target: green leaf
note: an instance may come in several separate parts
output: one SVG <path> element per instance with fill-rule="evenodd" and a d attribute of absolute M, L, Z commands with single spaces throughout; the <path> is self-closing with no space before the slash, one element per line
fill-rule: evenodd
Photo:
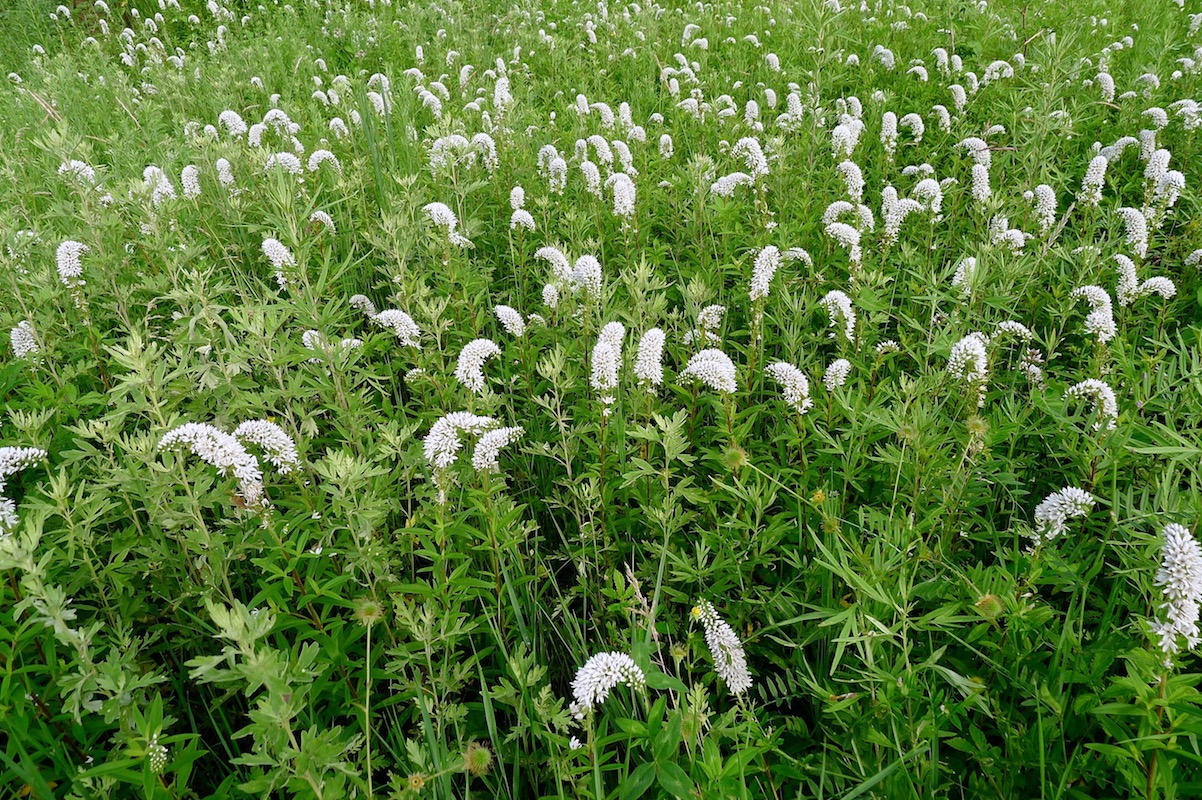
<path fill-rule="evenodd" d="M 619 793 L 621 800 L 635 800 L 644 796 L 647 790 L 656 779 L 656 768 L 654 763 L 644 763 L 627 776 L 621 785 Z"/>
<path fill-rule="evenodd" d="M 690 778 L 679 765 L 673 762 L 657 763 L 657 776 L 660 786 L 675 797 L 688 797 L 693 794 L 695 786 Z"/>
<path fill-rule="evenodd" d="M 1085 745 L 1086 748 L 1109 756 L 1115 758 L 1134 761 L 1138 760 L 1138 754 L 1132 750 L 1105 743 L 1090 743 Z"/>
<path fill-rule="evenodd" d="M 646 684 L 649 688 L 659 690 L 671 690 L 682 694 L 687 694 L 688 690 L 687 686 L 679 679 L 658 670 L 653 670 L 646 673 Z"/>
<path fill-rule="evenodd" d="M 661 764 L 675 759 L 681 740 L 681 728 L 682 720 L 681 713 L 678 709 L 670 715 L 666 726 L 660 729 L 655 736 L 652 744 L 655 761 Z"/>

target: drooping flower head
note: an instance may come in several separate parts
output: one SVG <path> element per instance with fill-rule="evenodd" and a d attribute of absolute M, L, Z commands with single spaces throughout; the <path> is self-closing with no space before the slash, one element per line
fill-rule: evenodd
<path fill-rule="evenodd" d="M 317 233 L 321 228 L 333 235 L 337 231 L 336 225 L 330 214 L 322 210 L 318 209 L 313 211 L 309 216 L 310 230 Z"/>
<path fill-rule="evenodd" d="M 33 465 L 47 456 L 47 452 L 41 448 L 4 446 L 0 448 L 0 492 L 4 491 L 9 477 Z"/>
<path fill-rule="evenodd" d="M 375 304 L 367 296 L 360 294 L 355 294 L 349 300 L 349 304 L 366 315 L 370 318 L 377 316 L 377 310 Z"/>
<path fill-rule="evenodd" d="M 814 405 L 809 393 L 809 383 L 807 378 L 801 370 L 786 362 L 777 362 L 767 366 L 765 370 L 781 387 L 784 401 L 799 414 L 804 414 Z"/>
<path fill-rule="evenodd" d="M 434 423 L 424 440 L 424 456 L 431 467 L 437 470 L 445 470 L 454 464 L 461 448 L 460 431 L 475 435 L 479 435 L 491 429 L 497 424 L 495 419 L 463 411 L 447 414 Z"/>
<path fill-rule="evenodd" d="M 700 351 L 690 359 L 685 369 L 681 373 L 681 377 L 688 377 L 703 383 L 713 390 L 727 396 L 737 391 L 736 370 L 730 358 L 720 350 L 711 348 Z"/>
<path fill-rule="evenodd" d="M 710 332 L 715 331 L 720 328 L 727 310 L 725 306 L 717 304 L 713 304 L 703 308 L 698 312 L 697 319 L 698 326 L 704 331 Z"/>
<path fill-rule="evenodd" d="M 605 187 L 612 189 L 613 203 L 613 214 L 623 220 L 623 224 L 627 225 L 634 216 L 636 208 L 636 187 L 632 179 L 626 173 L 614 173 L 605 182 Z"/>
<path fill-rule="evenodd" d="M 1092 509 L 1095 499 L 1092 495 L 1076 487 L 1070 486 L 1050 495 L 1035 508 L 1034 517 L 1036 525 L 1035 534 L 1037 542 L 1050 541 L 1067 532 L 1067 522 L 1070 518 L 1086 516 Z"/>
<path fill-rule="evenodd" d="M 836 330 L 842 325 L 845 338 L 849 342 L 854 342 L 855 338 L 856 315 L 849 298 L 844 292 L 837 290 L 832 290 L 825 295 L 820 302 L 828 313 L 830 326 Z M 834 330 L 830 333 L 831 338 L 836 338 L 836 334 Z"/>
<path fill-rule="evenodd" d="M 1047 184 L 1039 184 L 1032 192 L 1028 193 L 1034 202 L 1041 235 L 1046 235 L 1055 223 L 1057 211 L 1057 198 L 1055 190 Z"/>
<path fill-rule="evenodd" d="M 629 655 L 617 652 L 602 652 L 591 657 L 578 671 L 572 683 L 573 701 L 570 705 L 571 711 L 579 718 L 605 701 L 612 690 L 621 684 L 636 689 L 642 689 L 646 682 L 645 675 Z"/>
<path fill-rule="evenodd" d="M 287 474 L 300 465 L 295 442 L 284 430 L 274 423 L 267 420 L 252 420 L 240 424 L 234 431 L 234 437 L 242 441 L 251 443 L 260 447 L 268 460 L 283 474 Z"/>
<path fill-rule="evenodd" d="M 977 262 L 975 257 L 970 256 L 963 258 L 957 262 L 956 269 L 952 281 L 952 286 L 960 288 L 963 295 L 967 297 L 971 295 L 972 284 L 972 280 L 976 270 Z"/>
<path fill-rule="evenodd" d="M 473 243 L 458 231 L 458 219 L 455 213 L 446 205 L 440 202 L 433 202 L 423 207 L 423 211 L 434 225 L 443 230 L 451 244 L 465 248 L 470 248 L 474 247 Z"/>
<path fill-rule="evenodd" d="M 19 359 L 36 358 L 39 352 L 39 348 L 33 327 L 29 320 L 22 320 L 10 330 L 10 341 L 14 356 Z"/>
<path fill-rule="evenodd" d="M 0 448 L 0 494 L 4 491 L 8 478 L 20 471 L 24 470 L 46 457 L 46 451 L 39 448 L 6 446 Z M 17 528 L 19 521 L 16 503 L 9 498 L 0 496 L 0 537 L 6 536 Z"/>
<path fill-rule="evenodd" d="M 601 264 L 593 255 L 582 255 L 576 261 L 569 280 L 569 284 L 573 291 L 583 290 L 586 296 L 590 301 L 594 302 L 600 299 L 603 289 L 603 278 Z"/>
<path fill-rule="evenodd" d="M 1103 381 L 1096 379 L 1087 379 L 1070 387 L 1066 392 L 1066 398 L 1081 398 L 1091 400 L 1094 412 L 1100 417 L 1093 425 L 1093 430 L 1100 430 L 1104 423 L 1108 430 L 1116 429 L 1118 413 L 1116 397 L 1112 388 Z"/>
<path fill-rule="evenodd" d="M 517 338 L 521 338 L 525 334 L 526 328 L 526 323 L 521 314 L 515 309 L 507 305 L 497 305 L 494 309 L 494 313 L 501 324 L 509 334 Z"/>
<path fill-rule="evenodd" d="M 948 371 L 953 377 L 967 382 L 976 389 L 978 396 L 978 407 L 984 406 L 988 377 L 988 359 L 987 346 L 990 340 L 982 332 L 972 332 L 954 345 L 949 356 Z"/>
<path fill-rule="evenodd" d="M 438 502 L 443 505 L 447 499 L 447 490 L 454 481 L 449 468 L 455 464 L 462 446 L 461 434 L 482 436 L 497 426 L 497 421 L 490 417 L 476 415 L 465 411 L 447 414 L 434 423 L 423 441 L 424 456 L 433 470 L 433 481 L 438 491 Z M 489 469 L 495 464 L 498 452 L 506 442 L 493 441 L 481 452 L 478 448 L 473 460 L 474 464 L 478 456 L 482 468 Z"/>
<path fill-rule="evenodd" d="M 537 250 L 534 255 L 535 258 L 545 260 L 550 264 L 552 273 L 552 285 L 563 286 L 570 284 L 573 276 L 573 269 L 567 256 L 558 248 L 550 246 L 546 246 Z"/>
<path fill-rule="evenodd" d="M 763 248 L 755 259 L 749 291 L 749 298 L 754 303 L 767 299 L 770 292 L 771 282 L 781 263 L 781 254 L 777 247 L 770 245 Z"/>
<path fill-rule="evenodd" d="M 494 472 L 499 470 L 498 456 L 502 448 L 518 440 L 524 433 L 524 429 L 519 426 L 497 428 L 484 433 L 479 439 L 473 453 L 472 465 L 477 471 Z"/>
<path fill-rule="evenodd" d="M 1099 154 L 1092 159 L 1083 178 L 1081 190 L 1078 194 L 1078 200 L 1084 205 L 1096 206 L 1100 202 L 1105 181 L 1106 174 L 1109 162 L 1106 156 Z"/>
<path fill-rule="evenodd" d="M 420 335 L 421 331 L 410 315 L 403 311 L 396 309 L 387 309 L 376 314 L 370 316 L 372 322 L 382 328 L 392 331 L 402 345 L 421 349 Z"/>
<path fill-rule="evenodd" d="M 467 389 L 475 394 L 482 394 L 485 388 L 486 381 L 483 371 L 483 366 L 488 359 L 501 355 L 501 350 L 492 340 L 481 338 L 472 341 L 465 345 L 459 356 L 455 372 L 455 376 Z"/>
<path fill-rule="evenodd" d="M 1102 287 L 1094 285 L 1086 285 L 1076 289 L 1070 294 L 1073 298 L 1084 297 L 1092 308 L 1085 321 L 1085 330 L 1087 334 L 1096 336 L 1098 343 L 1104 344 L 1114 337 L 1117 331 L 1110 296 Z"/>
<path fill-rule="evenodd" d="M 1138 257 L 1142 258 L 1147 255 L 1148 245 L 1148 227 L 1147 220 L 1142 212 L 1138 209 L 1130 207 L 1119 208 L 1117 212 L 1124 222 L 1125 227 L 1126 243 Z"/>
<path fill-rule="evenodd" d="M 238 479 L 241 496 L 248 507 L 266 506 L 262 473 L 257 459 L 246 450 L 237 438 L 211 425 L 203 423 L 187 423 L 170 431 L 162 437 L 158 445 L 159 450 L 186 449 L 206 463 L 216 468 L 224 475 L 232 475 Z"/>
<path fill-rule="evenodd" d="M 701 622 L 705 633 L 706 642 L 715 663 L 715 670 L 733 694 L 741 694 L 751 687 L 752 681 L 746 662 L 743 646 L 732 628 L 719 616 L 711 603 L 702 599 L 692 610 L 692 616 Z"/>
<path fill-rule="evenodd" d="M 837 388 L 841 387 L 845 384 L 851 369 L 851 363 L 846 359 L 840 358 L 830 364 L 825 371 L 823 379 L 823 383 L 828 391 L 833 391 Z"/>
<path fill-rule="evenodd" d="M 296 261 L 293 255 L 287 247 L 277 239 L 269 237 L 264 239 L 261 247 L 264 254 L 271 263 L 275 271 L 275 277 L 280 289 L 285 289 L 289 283 L 291 271 L 296 267 Z"/>
<path fill-rule="evenodd" d="M 603 405 L 603 414 L 607 416 L 609 412 L 609 408 L 615 401 L 614 393 L 618 385 L 618 377 L 620 362 L 620 352 L 610 341 L 603 337 L 598 340 L 593 350 L 591 358 L 591 372 L 590 385 L 598 394 Z"/>
<path fill-rule="evenodd" d="M 863 261 L 863 251 L 861 245 L 862 234 L 860 230 L 846 223 L 835 221 L 826 225 L 824 229 L 826 234 L 836 241 L 840 246 L 847 250 L 851 264 L 858 267 Z"/>

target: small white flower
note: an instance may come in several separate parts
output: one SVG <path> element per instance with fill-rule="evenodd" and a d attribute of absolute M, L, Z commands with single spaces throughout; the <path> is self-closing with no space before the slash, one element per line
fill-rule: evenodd
<path fill-rule="evenodd" d="M 979 332 L 972 332 L 954 345 L 949 356 L 948 371 L 953 377 L 966 381 L 977 390 L 979 408 L 984 406 L 988 377 L 988 361 L 987 346 L 989 342 L 988 337 Z"/>
<path fill-rule="evenodd" d="M 1078 200 L 1084 205 L 1091 205 L 1096 206 L 1100 202 L 1105 181 L 1106 174 L 1109 162 L 1106 156 L 1099 154 L 1092 159 L 1083 178 L 1081 190 L 1078 194 Z"/>
<path fill-rule="evenodd" d="M 554 285 L 566 285 L 571 283 L 573 279 L 573 269 L 567 256 L 558 248 L 550 246 L 546 246 L 537 250 L 534 255 L 535 258 L 545 260 L 550 264 Z"/>
<path fill-rule="evenodd" d="M 612 189 L 613 199 L 613 214 L 627 223 L 635 215 L 636 188 L 634 183 L 629 176 L 624 173 L 614 173 L 605 182 L 605 186 Z"/>
<path fill-rule="evenodd" d="M 431 467 L 437 470 L 445 470 L 454 464 L 462 445 L 459 435 L 461 431 L 474 435 L 480 435 L 496 426 L 496 420 L 490 417 L 480 416 L 467 412 L 454 412 L 443 417 L 434 423 L 424 440 L 424 456 Z"/>
<path fill-rule="evenodd" d="M 516 441 L 524 434 L 524 430 L 521 426 L 496 428 L 483 434 L 479 439 L 473 453 L 472 462 L 473 468 L 478 471 L 495 472 L 499 470 L 498 456 L 502 448 Z"/>
<path fill-rule="evenodd" d="M 354 308 L 361 311 L 369 318 L 376 316 L 377 312 L 374 304 L 367 296 L 360 294 L 355 294 L 349 300 L 349 304 Z"/>
<path fill-rule="evenodd" d="M 318 149 L 313 151 L 308 158 L 307 165 L 308 171 L 315 172 L 319 170 L 322 164 L 329 164 L 337 173 L 341 173 L 341 165 L 338 159 L 331 151 L 324 149 Z"/>
<path fill-rule="evenodd" d="M 536 230 L 536 225 L 533 216 L 527 211 L 523 209 L 517 209 L 512 212 L 510 223 L 510 229 L 522 229 L 532 231 Z"/>
<path fill-rule="evenodd" d="M 4 491 L 8 478 L 47 457 L 47 452 L 41 448 L 4 446 L 0 448 L 0 492 Z"/>
<path fill-rule="evenodd" d="M 61 282 L 68 287 L 74 288 L 83 285 L 82 277 L 82 255 L 91 249 L 78 241 L 68 240 L 59 245 L 56 252 L 57 269 Z"/>
<path fill-rule="evenodd" d="M 423 207 L 423 211 L 435 226 L 441 228 L 447 236 L 450 243 L 460 247 L 469 248 L 475 247 L 471 241 L 458 232 L 458 219 L 454 212 L 445 204 L 438 202 L 434 202 Z"/>
<path fill-rule="evenodd" d="M 979 163 L 973 165 L 971 174 L 972 176 L 971 191 L 974 199 L 978 204 L 984 205 L 992 195 L 992 191 L 990 183 L 989 167 Z"/>
<path fill-rule="evenodd" d="M 601 297 L 603 286 L 603 277 L 601 265 L 595 257 L 590 255 L 584 255 L 577 258 L 570 277 L 569 284 L 573 291 L 583 290 L 590 301 L 598 301 Z"/>
<path fill-rule="evenodd" d="M 574 701 L 573 706 L 578 713 L 590 710 L 603 703 L 614 688 L 620 685 L 625 685 L 635 689 L 641 689 L 645 686 L 646 680 L 644 673 L 627 654 L 615 652 L 602 652 L 591 657 L 578 671 L 572 683 L 572 688 Z"/>
<path fill-rule="evenodd" d="M 1031 194 L 1035 204 L 1035 209 L 1039 224 L 1041 234 L 1045 235 L 1050 231 L 1056 220 L 1057 208 L 1057 200 L 1055 191 L 1046 184 L 1037 185 Z"/>
<path fill-rule="evenodd" d="M 299 158 L 292 153 L 284 151 L 269 155 L 265 162 L 264 168 L 264 172 L 269 172 L 274 169 L 279 168 L 293 175 L 299 175 L 303 174 L 303 167 Z"/>
<path fill-rule="evenodd" d="M 1116 429 L 1118 413 L 1116 397 L 1112 388 L 1104 382 L 1096 379 L 1087 379 L 1070 387 L 1066 392 L 1066 398 L 1084 398 L 1092 401 L 1094 412 L 1100 415 L 1100 420 L 1093 425 L 1093 430 L 1100 430 L 1104 421 L 1108 430 Z"/>
<path fill-rule="evenodd" d="M 282 474 L 287 474 L 300 465 L 296 446 L 292 438 L 276 424 L 266 420 L 252 420 L 240 424 L 234 431 L 234 437 L 240 440 L 258 445 L 263 451 L 270 462 L 275 465 Z"/>
<path fill-rule="evenodd" d="M 1084 297 L 1090 305 L 1092 311 L 1086 316 L 1085 327 L 1086 334 L 1095 335 L 1099 344 L 1104 344 L 1114 337 L 1117 333 L 1110 296 L 1103 288 L 1095 285 L 1086 285 L 1076 289 L 1070 294 L 1073 298 Z"/>
<path fill-rule="evenodd" d="M 700 328 L 705 331 L 714 331 L 721 327 L 726 311 L 726 307 L 718 304 L 713 304 L 703 308 L 698 312 L 697 319 L 697 323 Z"/>
<path fill-rule="evenodd" d="M 19 359 L 34 358 L 38 355 L 39 349 L 33 327 L 29 320 L 22 320 L 10 331 L 10 340 L 14 356 Z"/>
<path fill-rule="evenodd" d="M 703 383 L 721 394 L 727 395 L 737 391 L 736 370 L 730 358 L 720 350 L 710 348 L 700 351 L 690 359 L 684 371 L 680 373 L 682 378 L 688 377 Z"/>
<path fill-rule="evenodd" d="M 526 330 L 526 324 L 521 314 L 515 309 L 507 305 L 497 305 L 494 309 L 495 314 L 502 325 L 509 334 L 517 338 L 521 338 L 524 334 Z"/>
<path fill-rule="evenodd" d="M 754 303 L 767 299 L 770 293 L 771 281 L 781 264 L 781 254 L 777 247 L 770 245 L 761 250 L 755 259 L 749 291 L 750 300 Z"/>
<path fill-rule="evenodd" d="M 799 414 L 803 415 L 814 405 L 809 393 L 809 384 L 808 380 L 802 371 L 796 367 L 785 362 L 777 362 L 767 366 L 765 370 L 782 388 L 782 394 L 785 402 Z"/>
<path fill-rule="evenodd" d="M 603 413 L 608 415 L 609 411 L 608 407 L 615 402 L 614 392 L 618 384 L 618 375 L 620 360 L 620 353 L 613 343 L 601 337 L 592 351 L 590 386 L 597 392 L 604 407 Z"/>
<path fill-rule="evenodd" d="M 370 317 L 372 322 L 381 327 L 392 331 L 402 345 L 421 349 L 420 337 L 421 333 L 420 329 L 407 312 L 395 309 L 387 309 Z M 370 305 L 370 301 L 366 297 L 362 298 Z"/>
<path fill-rule="evenodd" d="M 824 374 L 823 383 L 827 390 L 833 392 L 836 388 L 841 387 L 845 384 L 851 369 L 851 365 L 849 361 L 845 359 L 837 359 L 828 366 Z"/>
<path fill-rule="evenodd" d="M 247 124 L 237 112 L 230 110 L 226 110 L 221 112 L 218 118 L 218 126 L 225 129 L 232 138 L 237 138 L 247 133 L 248 129 Z"/>
<path fill-rule="evenodd" d="M 475 394 L 480 394 L 484 392 L 486 385 L 486 379 L 483 372 L 483 366 L 488 359 L 501 355 L 501 350 L 492 340 L 481 338 L 472 341 L 465 345 L 459 356 L 454 376 L 470 391 Z"/>
<path fill-rule="evenodd" d="M 1162 562 L 1155 578 L 1156 585 L 1161 587 L 1165 602 L 1158 606 L 1164 611 L 1164 619 L 1153 623 L 1152 631 L 1159 639 L 1159 645 L 1167 655 L 1176 654 L 1180 648 L 1180 638 L 1184 637 L 1187 649 L 1194 649 L 1202 640 L 1198 630 L 1199 606 L 1202 601 L 1202 548 L 1186 526 L 1170 522 L 1162 531 Z"/>
<path fill-rule="evenodd" d="M 312 212 L 308 220 L 311 225 L 321 225 L 324 229 L 328 230 L 331 234 L 336 233 L 336 226 L 331 216 L 325 211 L 319 209 Z"/>
<path fill-rule="evenodd" d="M 159 440 L 158 449 L 163 450 L 187 449 L 194 455 L 224 474 L 231 474 L 238 479 L 240 494 L 248 507 L 266 506 L 262 474 L 257 459 L 246 450 L 237 438 L 205 423 L 187 423 L 170 431 Z"/>
<path fill-rule="evenodd" d="M 1138 209 L 1130 207 L 1121 207 L 1117 212 L 1124 222 L 1126 235 L 1126 242 L 1135 254 L 1141 258 L 1146 257 L 1148 246 L 1148 229 L 1147 220 L 1142 212 Z"/>
<path fill-rule="evenodd" d="M 219 181 L 222 185 L 228 189 L 235 181 L 230 162 L 224 158 L 219 158 L 215 163 Z"/>
<path fill-rule="evenodd" d="M 639 383 L 653 393 L 662 383 L 663 379 L 662 356 L 665 339 L 664 331 L 656 327 L 647 331 L 640 340 L 638 347 L 634 371 Z"/>
<path fill-rule="evenodd" d="M 691 613 L 702 622 L 707 644 L 715 663 L 715 670 L 733 694 L 740 695 L 752 686 L 752 680 L 746 662 L 743 646 L 732 628 L 717 613 L 710 601 L 701 600 Z"/>
<path fill-rule="evenodd" d="M 274 267 L 276 280 L 281 290 L 285 289 L 289 281 L 289 272 L 296 267 L 295 258 L 285 245 L 275 238 L 267 237 L 262 244 L 262 251 Z"/>
<path fill-rule="evenodd" d="M 844 292 L 837 290 L 832 290 L 825 295 L 820 302 L 828 313 L 830 327 L 837 330 L 841 324 L 845 338 L 849 342 L 855 342 L 856 315 L 849 298 Z M 836 339 L 836 333 L 832 330 L 830 337 Z"/>
<path fill-rule="evenodd" d="M 1096 499 L 1086 491 L 1070 486 L 1050 495 L 1036 507 L 1034 514 L 1036 525 L 1035 535 L 1037 542 L 1053 540 L 1067 531 L 1067 522 L 1069 518 L 1086 516 L 1092 509 Z"/>

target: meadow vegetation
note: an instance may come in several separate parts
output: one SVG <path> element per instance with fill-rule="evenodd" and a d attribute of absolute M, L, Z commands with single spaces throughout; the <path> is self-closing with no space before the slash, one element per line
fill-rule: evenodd
<path fill-rule="evenodd" d="M 697 2 L 112 0 L 55 7 L 29 0 L 0 12 L 0 326 L 0 568 L 0 796 L 42 798 L 790 798 L 1182 798 L 1202 796 L 1199 603 L 1202 599 L 1202 215 L 1202 16 L 1190 2 L 835 0 Z"/>

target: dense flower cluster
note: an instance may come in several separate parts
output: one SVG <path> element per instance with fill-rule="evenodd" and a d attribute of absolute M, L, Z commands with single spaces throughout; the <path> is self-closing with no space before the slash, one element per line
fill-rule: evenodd
<path fill-rule="evenodd" d="M 1066 391 L 1066 398 L 1082 398 L 1089 399 L 1093 404 L 1094 412 L 1101 418 L 1092 426 L 1096 430 L 1100 430 L 1104 423 L 1107 429 L 1112 430 L 1117 426 L 1117 419 L 1118 413 L 1116 396 L 1112 388 L 1103 381 L 1096 379 L 1088 379 L 1075 384 Z"/>
<path fill-rule="evenodd" d="M 1182 638 L 1188 650 L 1195 648 L 1202 640 L 1198 627 L 1200 605 L 1202 601 L 1202 547 L 1186 527 L 1175 523 L 1167 524 L 1162 533 L 1162 562 L 1155 578 L 1156 585 L 1160 587 L 1165 601 L 1159 606 L 1165 616 L 1152 624 L 1152 632 L 1157 637 L 1159 645 L 1166 655 L 1173 655 L 1179 652 Z"/>
<path fill-rule="evenodd" d="M 257 459 L 246 450 L 236 437 L 206 423 L 187 423 L 170 431 L 161 438 L 158 444 L 159 450 L 174 450 L 185 449 L 223 474 L 238 478 L 241 497 L 247 506 L 253 508 L 265 505 L 263 476 Z"/>
<path fill-rule="evenodd" d="M 649 392 L 653 392 L 663 383 L 663 373 L 662 360 L 665 337 L 664 332 L 658 328 L 650 328 L 641 338 L 638 346 L 634 370 L 640 385 L 646 387 Z"/>
<path fill-rule="evenodd" d="M 786 403 L 799 414 L 804 414 L 812 407 L 813 402 L 810 396 L 809 381 L 803 372 L 796 367 L 786 362 L 777 362 L 767 366 L 765 370 L 781 387 L 783 397 Z"/>
<path fill-rule="evenodd" d="M 1096 501 L 1092 495 L 1076 487 L 1070 486 L 1050 495 L 1035 508 L 1034 517 L 1036 525 L 1035 534 L 1037 542 L 1053 540 L 1067 531 L 1067 523 L 1070 518 L 1086 516 L 1091 510 Z"/>
<path fill-rule="evenodd" d="M 238 425 L 233 434 L 236 439 L 254 444 L 261 448 L 267 459 L 284 475 L 300 465 L 295 441 L 277 425 L 267 420 L 251 420 Z"/>
<path fill-rule="evenodd" d="M 627 654 L 616 652 L 604 652 L 593 655 L 578 671 L 571 684 L 573 699 L 569 709 L 579 718 L 604 702 L 614 688 L 623 685 L 636 689 L 643 689 L 646 684 L 646 678 L 644 673 Z"/>
<path fill-rule="evenodd" d="M 501 350 L 492 340 L 480 338 L 472 341 L 465 345 L 459 356 L 457 366 L 454 373 L 457 380 L 471 392 L 475 394 L 480 394 L 484 392 L 486 385 L 486 379 L 483 372 L 484 365 L 487 360 L 501 355 Z"/>
<path fill-rule="evenodd" d="M 721 394 L 730 394 L 737 391 L 736 371 L 729 357 L 722 351 L 710 348 L 695 354 L 681 373 L 681 377 L 688 377 L 703 383 Z"/>
<path fill-rule="evenodd" d="M 692 609 L 692 615 L 702 623 L 707 644 L 715 664 L 715 670 L 733 694 L 741 694 L 751 687 L 752 681 L 746 662 L 743 646 L 732 628 L 717 613 L 710 601 L 702 600 Z"/>

